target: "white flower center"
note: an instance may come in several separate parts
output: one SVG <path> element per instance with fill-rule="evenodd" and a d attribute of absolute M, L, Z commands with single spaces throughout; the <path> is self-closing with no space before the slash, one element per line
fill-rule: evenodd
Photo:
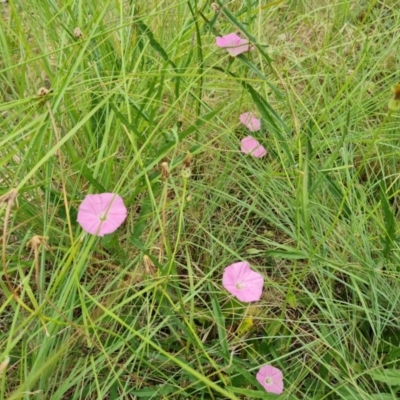
<path fill-rule="evenodd" d="M 99 217 L 100 221 L 102 221 L 102 222 L 106 220 L 107 216 L 107 214 L 105 213 L 101 213 Z"/>
<path fill-rule="evenodd" d="M 269 385 L 273 383 L 273 381 L 271 377 L 267 377 L 265 380 L 265 382 L 268 386 Z"/>
<path fill-rule="evenodd" d="M 239 282 L 237 283 L 236 284 L 236 288 L 239 290 L 243 289 L 244 286 L 243 283 Z"/>

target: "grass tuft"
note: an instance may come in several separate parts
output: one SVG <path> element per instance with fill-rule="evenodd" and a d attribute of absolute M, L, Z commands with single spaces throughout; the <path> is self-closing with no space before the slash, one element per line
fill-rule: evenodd
<path fill-rule="evenodd" d="M 283 371 L 285 389 L 279 399 L 398 399 L 400 371 L 399 217 L 399 113 L 387 109 L 398 81 L 400 11 L 395 2 L 274 1 L 165 1 L 129 2 L 115 1 L 47 2 L 11 0 L 0 2 L 0 200 L 2 259 L 0 286 L 0 399 L 272 399 L 255 378 L 261 365 L 270 364 Z M 118 192 L 128 208 L 127 221 L 114 233 L 101 238 L 84 233 L 77 222 L 78 206 L 88 193 Z M 245 304 L 228 295 L 220 280 L 225 266 L 246 259 L 266 280 L 261 301 Z M 240 140 L 250 133 L 239 122 L 239 114 L 253 111 L 262 121 L 262 128 L 252 135 L 269 151 L 265 159 L 240 153 Z M 215 44 L 215 37 L 238 31 L 255 48 L 234 58 Z"/>

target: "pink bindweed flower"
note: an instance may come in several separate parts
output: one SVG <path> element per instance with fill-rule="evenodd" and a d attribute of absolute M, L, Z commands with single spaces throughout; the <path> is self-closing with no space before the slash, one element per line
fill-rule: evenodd
<path fill-rule="evenodd" d="M 112 233 L 119 228 L 126 218 L 127 214 L 127 210 L 122 199 L 119 195 L 112 193 L 104 193 L 100 194 L 88 194 L 79 206 L 77 221 L 86 232 L 94 235 L 101 236 Z"/>
<path fill-rule="evenodd" d="M 232 263 L 231 265 L 225 268 L 223 275 L 222 281 L 224 288 L 241 301 L 245 302 L 258 301 L 261 297 L 264 281 L 262 275 L 252 270 L 251 269 L 249 264 L 247 261 Z"/>
<path fill-rule="evenodd" d="M 229 34 L 221 37 L 216 37 L 216 45 L 222 48 L 226 48 L 228 52 L 231 56 L 236 56 L 240 54 L 248 51 L 252 49 L 249 45 L 249 41 L 247 39 L 243 39 L 233 32 Z"/>
<path fill-rule="evenodd" d="M 254 113 L 250 112 L 247 112 L 240 115 L 240 122 L 244 125 L 252 132 L 257 131 L 261 129 L 261 123 L 260 119 L 256 118 Z"/>
<path fill-rule="evenodd" d="M 270 365 L 265 365 L 261 367 L 256 376 L 256 378 L 261 385 L 263 386 L 266 391 L 271 393 L 280 394 L 283 392 L 283 375 L 281 370 Z"/>
<path fill-rule="evenodd" d="M 247 136 L 241 140 L 241 151 L 246 154 L 250 154 L 257 158 L 261 158 L 265 156 L 267 153 L 266 149 L 254 138 L 251 136 Z"/>

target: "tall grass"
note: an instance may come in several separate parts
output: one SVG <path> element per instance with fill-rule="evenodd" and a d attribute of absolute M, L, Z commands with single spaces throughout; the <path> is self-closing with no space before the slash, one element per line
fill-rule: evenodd
<path fill-rule="evenodd" d="M 301 1 L 218 1 L 211 7 L 209 1 L 57 1 L 12 0 L 1 4 L 0 35 L 0 180 L 3 270 L 0 282 L 0 361 L 11 360 L 0 376 L 0 399 L 272 399 L 278 396 L 266 393 L 254 377 L 260 366 L 269 363 L 284 371 L 285 389 L 280 399 L 397 399 L 400 392 L 400 316 L 398 220 L 399 216 L 399 114 L 387 112 L 387 104 L 399 79 L 400 12 L 397 2 Z M 76 222 L 78 206 L 87 193 L 118 192 L 129 209 L 128 220 L 116 233 L 100 238 L 85 234 Z M 248 305 L 235 300 L 221 286 L 222 269 L 237 260 L 246 260 L 266 278 L 262 300 Z M 267 158 L 257 159 L 239 152 L 240 140 L 249 133 L 239 123 L 239 114 L 252 110 L 262 118 L 262 130 L 253 134 L 268 150 Z M 215 36 L 237 31 L 250 39 L 255 49 L 234 59 L 215 45 Z M 167 161 L 171 176 L 162 180 L 161 165 Z M 16 204 L 7 202 L 11 188 L 18 191 Z"/>

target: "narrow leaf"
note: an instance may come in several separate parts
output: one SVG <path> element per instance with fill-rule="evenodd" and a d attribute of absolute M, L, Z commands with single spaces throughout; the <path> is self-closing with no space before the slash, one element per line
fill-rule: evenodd
<path fill-rule="evenodd" d="M 136 21 L 136 25 L 139 29 L 143 35 L 146 35 L 149 41 L 152 48 L 166 61 L 174 68 L 176 68 L 176 65 L 170 60 L 168 55 L 167 53 L 157 40 L 155 39 L 154 35 L 150 29 L 146 24 L 141 21 Z"/>
<path fill-rule="evenodd" d="M 208 113 L 203 115 L 195 121 L 196 122 L 180 133 L 179 133 L 177 137 L 177 141 L 170 142 L 163 146 L 156 154 L 154 158 L 157 164 L 159 159 L 163 158 L 168 152 L 172 147 L 183 141 L 186 137 L 195 132 L 197 132 L 200 127 L 206 122 L 212 119 L 216 115 L 217 115 L 224 106 L 223 103 L 221 106 L 214 110 Z M 150 164 L 152 165 L 155 163 L 153 162 Z"/>
<path fill-rule="evenodd" d="M 368 373 L 373 380 L 387 384 L 389 386 L 399 386 L 400 388 L 400 369 L 396 369 L 392 368 L 393 369 L 384 369 L 373 371 Z"/>
<path fill-rule="evenodd" d="M 261 399 L 270 400 L 275 399 L 278 397 L 276 395 L 272 395 L 267 393 L 264 391 L 253 390 L 235 387 L 229 386 L 228 389 L 230 389 L 233 393 L 240 394 L 246 396 L 247 399 Z"/>
<path fill-rule="evenodd" d="M 388 257 L 392 249 L 393 244 L 395 240 L 396 224 L 395 218 L 387 197 L 385 185 L 384 181 L 381 181 L 380 188 L 381 205 L 382 209 L 384 223 L 385 227 L 385 231 L 383 239 L 384 245 L 383 253 L 384 257 Z"/>
<path fill-rule="evenodd" d="M 291 260 L 307 259 L 309 258 L 308 254 L 300 250 L 292 249 L 288 249 L 286 250 L 270 250 L 266 251 L 266 255 L 272 257 L 277 258 L 281 258 Z"/>
<path fill-rule="evenodd" d="M 343 201 L 344 196 L 342 190 L 337 184 L 329 175 L 328 173 L 322 172 L 321 171 L 322 174 L 325 178 L 328 183 L 328 187 L 333 196 L 337 199 L 338 203 L 343 203 L 343 211 L 346 218 L 349 218 L 352 214 L 352 212 L 347 200 Z"/>

